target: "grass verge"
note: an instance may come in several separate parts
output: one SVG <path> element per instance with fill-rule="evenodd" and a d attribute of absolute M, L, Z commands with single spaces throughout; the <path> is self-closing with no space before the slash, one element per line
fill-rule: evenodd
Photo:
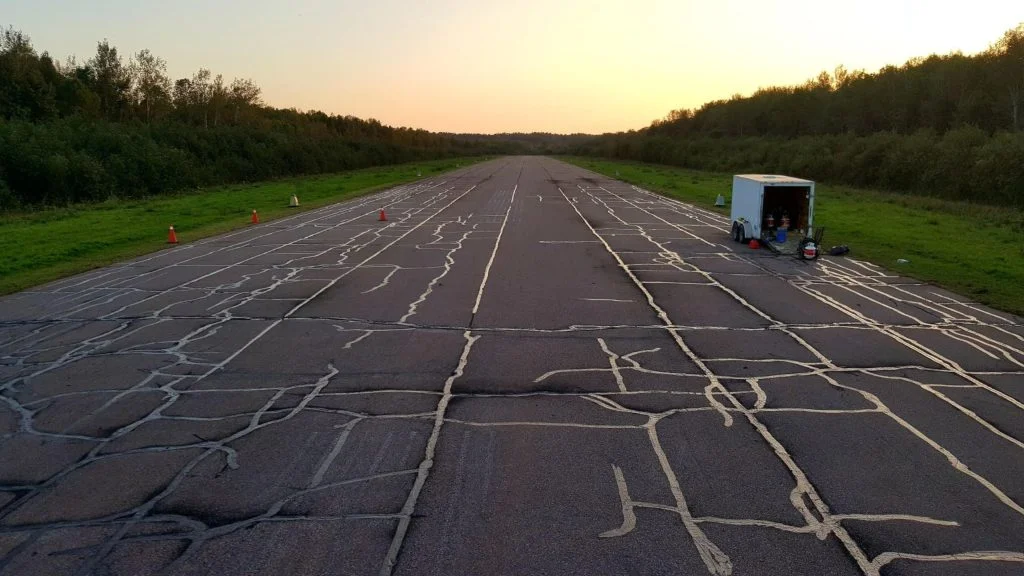
<path fill-rule="evenodd" d="M 298 210 L 306 210 L 349 199 L 384 188 L 413 181 L 483 160 L 479 158 L 460 158 L 377 167 L 334 174 L 292 178 L 260 183 L 211 187 L 174 195 L 127 201 L 110 200 L 103 203 L 0 215 L 0 295 L 9 293 L 164 248 L 169 226 L 174 225 L 180 242 L 186 242 L 249 226 L 252 209 L 257 210 L 262 222 L 297 212 L 287 206 L 292 193 L 297 195 L 301 205 Z"/>
<path fill-rule="evenodd" d="M 939 285 L 1001 310 L 1024 316 L 1024 211 L 840 186 L 817 184 L 814 225 L 826 227 L 824 247 L 845 243 L 851 247 L 851 256 L 883 266 L 897 273 Z M 716 196 L 720 193 L 729 198 L 731 190 L 731 175 L 696 171 L 667 166 L 577 157 L 562 157 L 564 161 L 693 204 L 712 209 Z M 908 264 L 896 264 L 899 258 L 909 260 Z M 716 209 L 725 215 L 728 209 Z"/>

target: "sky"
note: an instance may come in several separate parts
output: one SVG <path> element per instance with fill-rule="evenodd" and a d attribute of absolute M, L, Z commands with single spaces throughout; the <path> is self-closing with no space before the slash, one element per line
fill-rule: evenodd
<path fill-rule="evenodd" d="M 251 78 L 262 88 L 264 101 L 272 105 L 377 119 L 386 124 L 452 132 L 523 132 L 598 133 L 642 128 L 673 109 L 698 107 L 705 102 L 751 92 L 762 86 L 798 84 L 838 65 L 870 71 L 932 53 L 980 52 L 1024 19 L 1024 1 L 870 0 L 839 2 L 824 0 L 418 0 L 167 0 L 0 0 L 0 26 L 12 26 L 30 35 L 36 48 L 60 59 L 73 54 L 82 62 L 94 54 L 97 41 L 107 39 L 125 55 L 147 48 L 167 61 L 171 78 L 188 77 L 201 66 L 231 78 Z"/>

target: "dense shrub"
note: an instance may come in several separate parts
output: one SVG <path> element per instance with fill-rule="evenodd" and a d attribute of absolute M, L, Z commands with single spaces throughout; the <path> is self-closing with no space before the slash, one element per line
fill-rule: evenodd
<path fill-rule="evenodd" d="M 761 137 L 729 138 L 698 136 L 667 138 L 640 133 L 605 135 L 575 148 L 575 154 L 670 164 L 694 169 L 726 172 L 785 173 L 825 181 L 980 203 L 1024 207 L 1024 132 L 1000 132 L 990 135 L 975 127 L 968 126 L 950 130 L 941 135 L 927 129 L 906 135 L 886 132 L 865 136 L 843 135 L 806 136 L 788 139 Z"/>
<path fill-rule="evenodd" d="M 100 201 L 111 196 L 136 197 L 201 186 L 325 172 L 478 153 L 485 147 L 443 139 L 424 147 L 346 137 L 315 122 L 296 121 L 258 125 L 198 128 L 172 123 L 113 122 L 68 118 L 39 123 L 17 120 L 0 123 L 0 170 L 4 183 L 0 190 L 0 209 L 37 204 Z"/>

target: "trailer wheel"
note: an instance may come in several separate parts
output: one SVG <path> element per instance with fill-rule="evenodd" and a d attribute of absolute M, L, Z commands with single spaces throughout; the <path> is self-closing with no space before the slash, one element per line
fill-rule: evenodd
<path fill-rule="evenodd" d="M 738 243 L 742 244 L 746 244 L 747 240 L 745 236 L 745 232 L 744 228 L 742 224 L 734 224 L 735 230 L 734 234 L 734 238 Z"/>

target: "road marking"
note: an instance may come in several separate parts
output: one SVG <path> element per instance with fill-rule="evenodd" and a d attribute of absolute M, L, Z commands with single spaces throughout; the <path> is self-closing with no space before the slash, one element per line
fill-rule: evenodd
<path fill-rule="evenodd" d="M 661 465 L 662 470 L 667 479 L 676 502 L 680 517 L 698 552 L 708 569 L 714 574 L 720 576 L 727 576 L 732 573 L 732 565 L 727 555 L 711 542 L 695 522 L 689 512 L 682 490 L 662 448 L 656 430 L 656 421 L 648 427 L 648 434 L 653 449 Z M 648 303 L 666 325 L 673 324 L 664 310 L 655 302 L 653 297 L 621 258 L 597 232 L 581 213 L 575 203 L 571 202 L 573 209 L 598 240 L 602 242 L 609 253 L 643 293 L 647 297 Z M 720 388 L 722 392 L 728 393 L 714 374 L 704 363 L 682 340 L 675 329 L 667 330 L 683 353 L 695 364 L 711 382 L 710 387 Z M 732 416 L 726 411 L 720 410 L 727 423 L 731 422 Z M 566 201 L 570 202 L 569 197 L 559 188 Z"/>
<path fill-rule="evenodd" d="M 507 224 L 509 216 L 513 206 L 518 185 L 517 182 L 513 189 L 509 205 L 504 214 L 502 224 L 500 228 L 489 260 L 485 268 L 483 278 L 478 290 L 475 302 L 471 312 L 475 316 L 479 309 L 488 278 L 500 244 L 502 236 Z"/>
<path fill-rule="evenodd" d="M 404 233 L 387 244 L 379 250 L 332 280 L 326 285 L 297 305 L 285 314 L 285 318 L 291 317 L 296 312 L 327 290 L 332 287 L 345 277 L 369 262 L 395 244 L 400 241 L 451 206 L 478 186 L 474 185 L 464 192 L 457 196 L 450 202 L 414 226 Z"/>
<path fill-rule="evenodd" d="M 471 329 L 463 333 L 466 342 L 456 368 L 445 382 L 442 395 L 437 407 L 433 428 L 425 450 L 424 458 L 420 463 L 416 479 L 403 507 L 401 517 L 387 554 L 379 572 L 380 576 L 390 576 L 393 570 L 404 541 L 417 501 L 433 465 L 437 442 L 445 419 L 446 411 L 452 397 L 452 386 L 455 380 L 462 376 L 469 359 L 469 355 L 473 345 L 481 336 L 473 336 Z M 479 308 L 489 275 L 514 203 L 518 182 L 513 189 L 508 208 L 506 209 L 501 226 L 479 287 L 472 313 L 474 317 Z"/>

